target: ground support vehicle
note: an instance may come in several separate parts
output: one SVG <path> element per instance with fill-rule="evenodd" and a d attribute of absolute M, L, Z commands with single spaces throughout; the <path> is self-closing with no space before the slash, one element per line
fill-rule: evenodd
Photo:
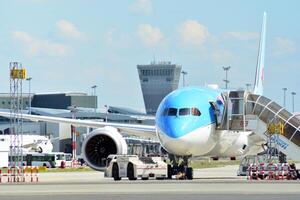
<path fill-rule="evenodd" d="M 142 180 L 146 180 L 150 178 L 163 179 L 167 178 L 168 172 L 168 168 L 166 164 L 161 157 L 139 157 L 136 155 L 110 155 L 107 159 L 107 168 L 105 172 L 105 177 L 112 177 L 116 180 L 121 180 L 121 178 L 127 178 L 130 180 L 135 180 L 140 177 Z"/>

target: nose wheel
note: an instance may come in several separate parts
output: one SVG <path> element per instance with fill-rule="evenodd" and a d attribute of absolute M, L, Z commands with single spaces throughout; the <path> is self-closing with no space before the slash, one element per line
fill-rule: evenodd
<path fill-rule="evenodd" d="M 169 155 L 170 160 L 171 164 L 168 165 L 168 179 L 172 179 L 174 175 L 177 178 L 175 179 L 188 180 L 192 180 L 193 178 L 193 168 L 188 166 L 189 162 L 188 159 L 190 158 L 185 156 L 180 159 L 180 157 L 173 155 Z"/>

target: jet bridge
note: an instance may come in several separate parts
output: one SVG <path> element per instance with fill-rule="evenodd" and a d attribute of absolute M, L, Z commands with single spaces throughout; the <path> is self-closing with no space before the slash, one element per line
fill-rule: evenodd
<path fill-rule="evenodd" d="M 275 102 L 263 96 L 252 94 L 246 91 L 231 91 L 226 94 L 222 94 L 226 97 L 226 103 L 225 116 L 219 128 L 220 129 L 252 131 L 267 140 L 269 135 L 270 129 L 274 129 L 278 134 L 271 135 L 271 140 L 276 143 L 279 150 L 290 157 L 295 160 L 300 161 L 300 121 L 297 117 Z"/>

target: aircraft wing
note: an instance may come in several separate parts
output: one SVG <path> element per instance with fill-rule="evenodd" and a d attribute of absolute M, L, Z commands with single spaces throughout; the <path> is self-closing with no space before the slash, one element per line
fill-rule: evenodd
<path fill-rule="evenodd" d="M 156 130 L 155 126 L 148 125 L 130 124 L 114 123 L 100 122 L 96 121 L 88 120 L 73 119 L 56 117 L 44 116 L 36 115 L 22 114 L 18 117 L 25 119 L 27 119 L 33 121 L 40 121 L 56 123 L 64 123 L 68 124 L 73 125 L 76 127 L 84 127 L 99 128 L 107 126 L 110 126 L 118 129 L 120 133 L 124 133 L 129 135 L 133 135 L 138 137 L 151 138 L 156 137 Z M 0 116 L 10 118 L 10 113 L 8 112 L 0 112 Z"/>

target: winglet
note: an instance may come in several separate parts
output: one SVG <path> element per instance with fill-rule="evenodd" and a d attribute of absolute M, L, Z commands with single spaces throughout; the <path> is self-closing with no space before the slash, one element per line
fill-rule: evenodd
<path fill-rule="evenodd" d="M 255 78 L 254 87 L 253 93 L 255 94 L 262 95 L 263 93 L 264 72 L 264 67 L 265 53 L 265 49 L 266 31 L 266 19 L 267 15 L 265 11 L 263 15 L 263 20 L 261 33 L 259 45 L 259 49 L 257 63 L 256 74 Z"/>

